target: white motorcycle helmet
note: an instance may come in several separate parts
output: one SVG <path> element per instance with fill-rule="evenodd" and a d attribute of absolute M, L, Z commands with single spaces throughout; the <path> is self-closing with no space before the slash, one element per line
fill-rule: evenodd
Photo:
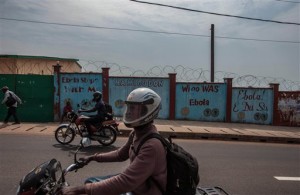
<path fill-rule="evenodd" d="M 148 88 L 138 88 L 134 90 L 128 95 L 126 102 L 125 100 L 126 106 L 126 108 L 123 117 L 123 121 L 126 126 L 131 128 L 141 126 L 150 122 L 154 120 L 158 115 L 159 111 L 161 108 L 161 99 L 159 95 L 155 92 L 152 90 Z"/>

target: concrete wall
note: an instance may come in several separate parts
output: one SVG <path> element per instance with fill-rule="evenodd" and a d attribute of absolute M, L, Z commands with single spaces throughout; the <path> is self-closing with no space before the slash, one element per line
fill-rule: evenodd
<path fill-rule="evenodd" d="M 300 91 L 297 91 L 293 92 L 280 92 L 278 98 L 278 113 L 277 113 L 279 120 L 279 125 L 292 126 L 300 126 Z"/>
<path fill-rule="evenodd" d="M 65 105 L 67 101 L 70 101 L 72 108 L 76 111 L 79 109 L 89 109 L 94 106 L 94 102 L 92 102 L 93 94 L 96 90 L 102 92 L 102 74 L 96 73 L 75 73 L 71 74 L 67 73 L 60 73 L 59 75 L 55 74 L 54 77 L 55 96 L 54 100 L 54 104 L 57 109 L 55 112 L 55 119 L 57 120 L 61 114 Z M 93 112 L 89 114 L 94 114 Z"/>
<path fill-rule="evenodd" d="M 187 119 L 191 120 L 212 121 L 225 121 L 226 107 L 226 84 L 222 83 L 223 84 L 217 83 L 177 83 L 176 86 L 176 119 Z"/>
<path fill-rule="evenodd" d="M 170 73 L 168 77 L 163 78 L 159 77 L 109 77 L 109 68 L 102 68 L 102 73 L 71 73 L 61 72 L 63 66 L 54 66 L 54 76 L 43 80 L 42 75 L 38 75 L 38 83 L 34 80 L 38 87 L 34 87 L 42 92 L 29 93 L 32 99 L 38 99 L 40 94 L 46 94 L 44 91 L 53 91 L 53 94 L 47 94 L 47 96 L 55 101 L 49 103 L 53 109 L 53 116 L 45 120 L 51 120 L 58 121 L 66 101 L 70 101 L 74 110 L 81 108 L 88 109 L 95 105 L 91 100 L 94 91 L 102 91 L 104 100 L 112 105 L 116 116 L 122 116 L 124 109 L 124 102 L 131 91 L 139 87 L 147 87 L 152 89 L 158 93 L 162 99 L 162 108 L 159 115 L 160 119 L 181 120 L 194 120 L 245 123 L 249 123 L 269 125 L 279 125 L 300 126 L 300 91 L 279 92 L 279 84 L 270 84 L 270 88 L 236 88 L 232 87 L 232 78 L 224 78 L 224 83 L 200 83 L 176 82 L 176 73 Z M 26 94 L 28 90 L 18 90 L 20 86 L 28 82 L 31 87 L 32 78 L 19 77 L 16 81 L 18 74 L 1 74 L 0 81 L 3 85 L 7 85 L 12 89 L 18 89 L 15 91 Z M 54 86 L 46 89 L 42 86 Z M 34 119 L 26 119 L 29 121 L 34 121 Z M 31 107 L 35 105 L 33 101 Z"/>
<path fill-rule="evenodd" d="M 269 88 L 233 88 L 232 95 L 232 108 L 231 121 L 234 122 L 252 123 L 259 124 L 272 124 L 273 118 L 273 90 Z"/>

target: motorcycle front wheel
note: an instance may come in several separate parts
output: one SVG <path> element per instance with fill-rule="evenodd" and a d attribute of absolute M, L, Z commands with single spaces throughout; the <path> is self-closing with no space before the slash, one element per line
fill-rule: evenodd
<path fill-rule="evenodd" d="M 55 132 L 55 137 L 56 141 L 63 145 L 71 143 L 74 140 L 75 136 L 75 131 L 71 128 L 68 126 L 61 126 L 57 128 Z"/>
<path fill-rule="evenodd" d="M 104 138 L 99 139 L 98 142 L 104 146 L 108 146 L 112 144 L 116 141 L 117 135 L 116 130 L 113 128 L 109 126 L 105 126 L 101 128 L 101 136 Z"/>

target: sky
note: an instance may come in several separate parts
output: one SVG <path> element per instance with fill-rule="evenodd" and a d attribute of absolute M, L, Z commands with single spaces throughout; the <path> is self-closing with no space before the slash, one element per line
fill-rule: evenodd
<path fill-rule="evenodd" d="M 282 24 L 214 15 L 134 2 L 126 0 L 0 0 L 0 54 L 43 56 L 80 59 L 82 61 L 99 61 L 130 68 L 136 70 L 146 71 L 153 67 L 178 66 L 193 70 L 200 69 L 210 71 L 210 42 L 211 24 L 215 25 L 215 71 L 234 73 L 238 75 L 250 75 L 285 79 L 300 82 L 300 25 Z M 300 0 L 280 1 L 272 0 L 144 0 L 148 2 L 158 3 L 196 10 L 283 22 L 300 23 Z M 167 33 L 152 33 L 155 32 L 169 32 Z"/>

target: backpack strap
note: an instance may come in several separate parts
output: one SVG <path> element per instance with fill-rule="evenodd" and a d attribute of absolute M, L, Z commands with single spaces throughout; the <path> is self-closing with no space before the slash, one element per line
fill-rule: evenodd
<path fill-rule="evenodd" d="M 170 143 L 167 142 L 160 134 L 156 133 L 151 133 L 153 134 L 150 134 L 141 140 L 141 141 L 138 146 L 136 151 L 133 152 L 137 155 L 138 155 L 138 154 L 140 150 L 140 149 L 145 142 L 150 139 L 155 138 L 161 141 L 161 142 L 166 149 L 167 147 L 167 150 L 169 150 L 171 146 Z M 158 187 L 162 194 L 165 194 L 165 192 L 160 184 L 151 176 L 147 179 L 150 181 L 151 181 Z"/>
<path fill-rule="evenodd" d="M 160 140 L 164 147 L 167 147 L 165 148 L 170 149 L 171 145 L 170 147 L 170 143 L 167 142 L 160 134 L 156 133 L 152 133 L 150 134 L 141 140 L 141 141 L 138 146 L 136 151 L 134 151 L 136 155 L 138 154 L 140 149 L 145 142 L 150 139 L 155 138 L 159 140 Z"/>

